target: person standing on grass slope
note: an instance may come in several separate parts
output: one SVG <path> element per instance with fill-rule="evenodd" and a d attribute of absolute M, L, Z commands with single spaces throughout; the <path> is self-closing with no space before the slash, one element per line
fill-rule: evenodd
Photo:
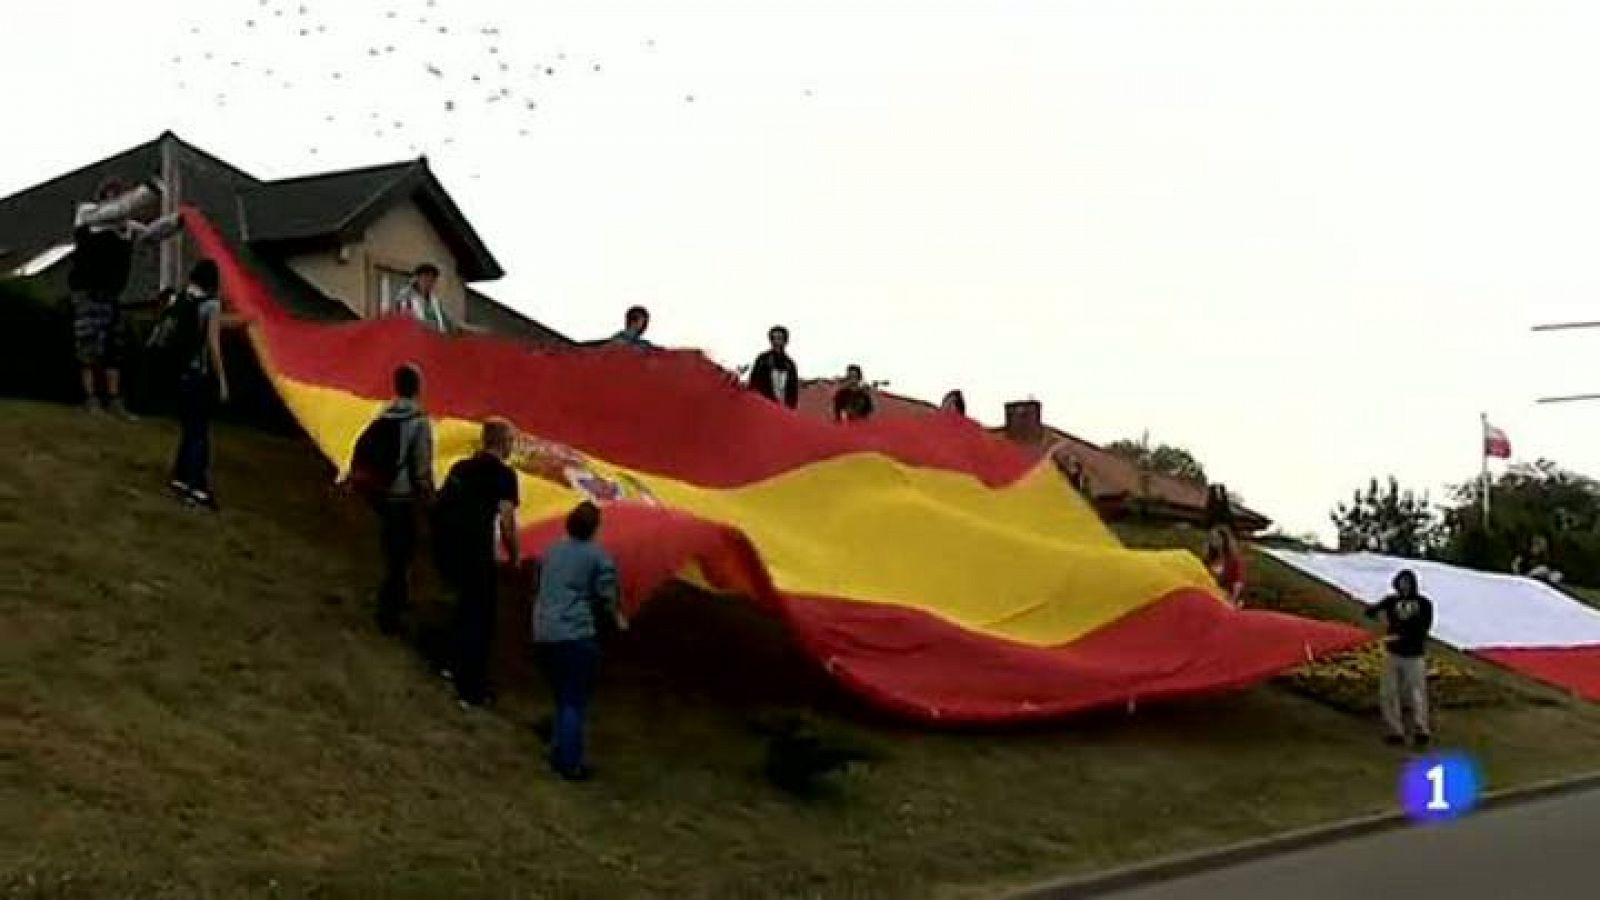
<path fill-rule="evenodd" d="M 136 218 L 139 211 L 161 197 L 166 187 L 154 176 L 132 190 L 121 179 L 111 178 L 101 184 L 92 200 L 78 204 L 74 215 L 72 264 L 68 279 L 71 299 L 75 353 L 79 365 L 85 409 L 96 414 L 104 408 L 121 417 L 131 419 L 122 399 L 120 371 L 123 340 L 120 303 L 129 279 L 135 244 L 160 242 L 176 234 L 183 226 L 178 212 L 147 225 Z M 102 408 L 97 379 L 103 372 L 106 400 Z"/>
<path fill-rule="evenodd" d="M 395 397 L 358 438 L 352 457 L 350 482 L 375 510 L 379 523 L 383 575 L 378 595 L 376 621 L 381 632 L 392 635 L 400 632 L 403 616 L 410 606 L 410 577 L 417 544 L 421 511 L 433 498 L 434 441 L 430 421 L 420 402 L 424 379 L 419 368 L 410 364 L 398 367 L 391 378 Z"/>
<path fill-rule="evenodd" d="M 180 437 L 173 464 L 170 485 L 175 495 L 186 502 L 216 510 L 218 506 L 212 486 L 210 425 L 217 406 L 229 402 L 230 392 L 221 346 L 220 334 L 222 322 L 219 269 L 215 262 L 204 258 L 193 265 L 186 288 L 172 302 L 162 319 L 166 345 L 172 352 L 178 368 L 178 401 Z"/>
<path fill-rule="evenodd" d="M 449 322 L 435 293 L 440 272 L 436 265 L 425 263 L 416 267 L 409 283 L 392 298 L 380 304 L 380 315 L 404 315 L 413 318 L 434 331 L 446 334 L 450 329 Z"/>
<path fill-rule="evenodd" d="M 601 511 L 593 504 L 585 501 L 573 509 L 566 518 L 566 537 L 554 544 L 542 558 L 534 611 L 533 638 L 553 693 L 555 709 L 548 762 L 555 773 L 568 781 L 586 781 L 593 775 L 585 762 L 584 745 L 585 720 L 598 662 L 597 619 L 603 616 L 624 632 L 629 624 L 620 610 L 616 564 L 595 539 L 601 524 Z"/>
<path fill-rule="evenodd" d="M 789 339 L 789 330 L 784 326 L 778 325 L 769 330 L 769 349 L 759 354 L 752 365 L 749 377 L 749 384 L 752 390 L 771 401 L 792 409 L 797 407 L 799 398 L 800 378 L 796 364 L 786 351 Z"/>
<path fill-rule="evenodd" d="M 494 418 L 483 423 L 481 437 L 482 449 L 473 456 L 454 464 L 439 495 L 432 522 L 436 557 L 442 575 L 457 597 L 451 667 L 444 673 L 453 679 L 463 709 L 484 706 L 492 697 L 489 673 L 498 595 L 497 549 L 503 552 L 505 564 L 515 570 L 521 564 L 516 509 L 520 501 L 516 472 L 507 464 L 514 450 L 515 430 L 507 420 Z"/>
<path fill-rule="evenodd" d="M 630 346 L 641 349 L 654 349 L 654 345 L 643 337 L 650 324 L 650 313 L 644 306 L 634 306 L 626 311 L 624 328 L 609 339 L 608 345 Z"/>
<path fill-rule="evenodd" d="M 1426 663 L 1426 646 L 1434 619 L 1434 606 L 1428 598 L 1420 594 L 1416 575 L 1411 570 L 1402 570 L 1393 578 L 1394 593 L 1364 612 L 1368 618 L 1384 617 L 1387 623 L 1386 658 L 1380 689 L 1380 704 L 1388 731 L 1385 742 L 1394 745 L 1404 744 L 1409 737 L 1416 747 L 1425 747 L 1431 742 Z"/>

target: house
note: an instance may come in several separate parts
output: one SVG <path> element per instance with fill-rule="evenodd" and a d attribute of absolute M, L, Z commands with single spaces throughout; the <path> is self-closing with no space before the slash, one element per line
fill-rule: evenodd
<path fill-rule="evenodd" d="M 168 184 L 168 208 L 182 203 L 199 208 L 231 242 L 240 258 L 294 315 L 335 321 L 369 316 L 406 283 L 414 266 L 430 261 L 441 270 L 438 293 L 447 315 L 470 331 L 488 332 L 539 346 L 571 346 L 570 339 L 508 308 L 474 286 L 504 277 L 504 270 L 423 159 L 278 180 L 263 180 L 166 132 L 154 140 L 0 200 L 0 246 L 10 250 L 0 273 L 32 276 L 65 295 L 73 208 L 112 175 L 132 183 L 157 174 Z M 134 303 L 180 281 L 196 254 L 188 238 L 157 248 L 139 249 L 125 302 Z"/>
<path fill-rule="evenodd" d="M 1051 453 L 1060 465 L 1075 457 L 1084 467 L 1095 508 L 1104 519 L 1114 520 L 1135 516 L 1163 521 L 1201 525 L 1205 520 L 1207 495 L 1206 486 L 1163 474 L 1143 471 L 1133 462 L 1074 435 L 1043 423 L 1041 403 L 1035 399 L 1007 403 L 1005 425 L 989 431 L 1009 440 L 1039 459 Z M 801 414 L 826 419 L 832 419 L 832 397 L 840 382 L 826 379 L 807 382 L 802 391 L 798 410 Z M 903 417 L 938 413 L 937 405 L 880 390 L 875 392 L 876 416 Z M 1236 525 L 1243 534 L 1254 534 L 1269 528 L 1271 520 L 1257 512 L 1236 505 L 1234 510 Z"/>

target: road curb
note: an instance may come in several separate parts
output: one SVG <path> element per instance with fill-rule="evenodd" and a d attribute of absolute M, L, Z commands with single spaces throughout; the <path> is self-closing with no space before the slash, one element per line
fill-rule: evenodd
<path fill-rule="evenodd" d="M 1333 843 L 1406 826 L 1409 820 L 1399 810 L 1300 829 L 1211 849 L 1175 855 L 1108 871 L 1046 882 L 1006 895 L 1009 900 L 1066 900 L 1098 896 L 1285 853 Z M 1501 808 L 1600 787 L 1600 770 L 1582 775 L 1485 793 L 1480 801 L 1479 809 Z"/>

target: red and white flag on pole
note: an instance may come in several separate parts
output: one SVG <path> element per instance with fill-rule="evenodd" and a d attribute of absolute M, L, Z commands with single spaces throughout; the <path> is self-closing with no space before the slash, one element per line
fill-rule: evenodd
<path fill-rule="evenodd" d="M 1483 453 L 1486 458 L 1509 459 L 1512 453 L 1511 444 L 1505 432 L 1501 429 L 1492 425 L 1485 419 L 1483 423 Z"/>

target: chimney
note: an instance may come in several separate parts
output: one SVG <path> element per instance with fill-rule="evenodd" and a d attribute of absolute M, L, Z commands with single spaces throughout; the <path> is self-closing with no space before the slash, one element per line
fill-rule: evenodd
<path fill-rule="evenodd" d="M 1028 447 L 1038 447 L 1044 440 L 1044 429 L 1042 419 L 1042 408 L 1040 402 L 1031 398 L 1027 400 L 1010 402 L 1005 405 L 1005 433 L 1008 439 Z"/>

